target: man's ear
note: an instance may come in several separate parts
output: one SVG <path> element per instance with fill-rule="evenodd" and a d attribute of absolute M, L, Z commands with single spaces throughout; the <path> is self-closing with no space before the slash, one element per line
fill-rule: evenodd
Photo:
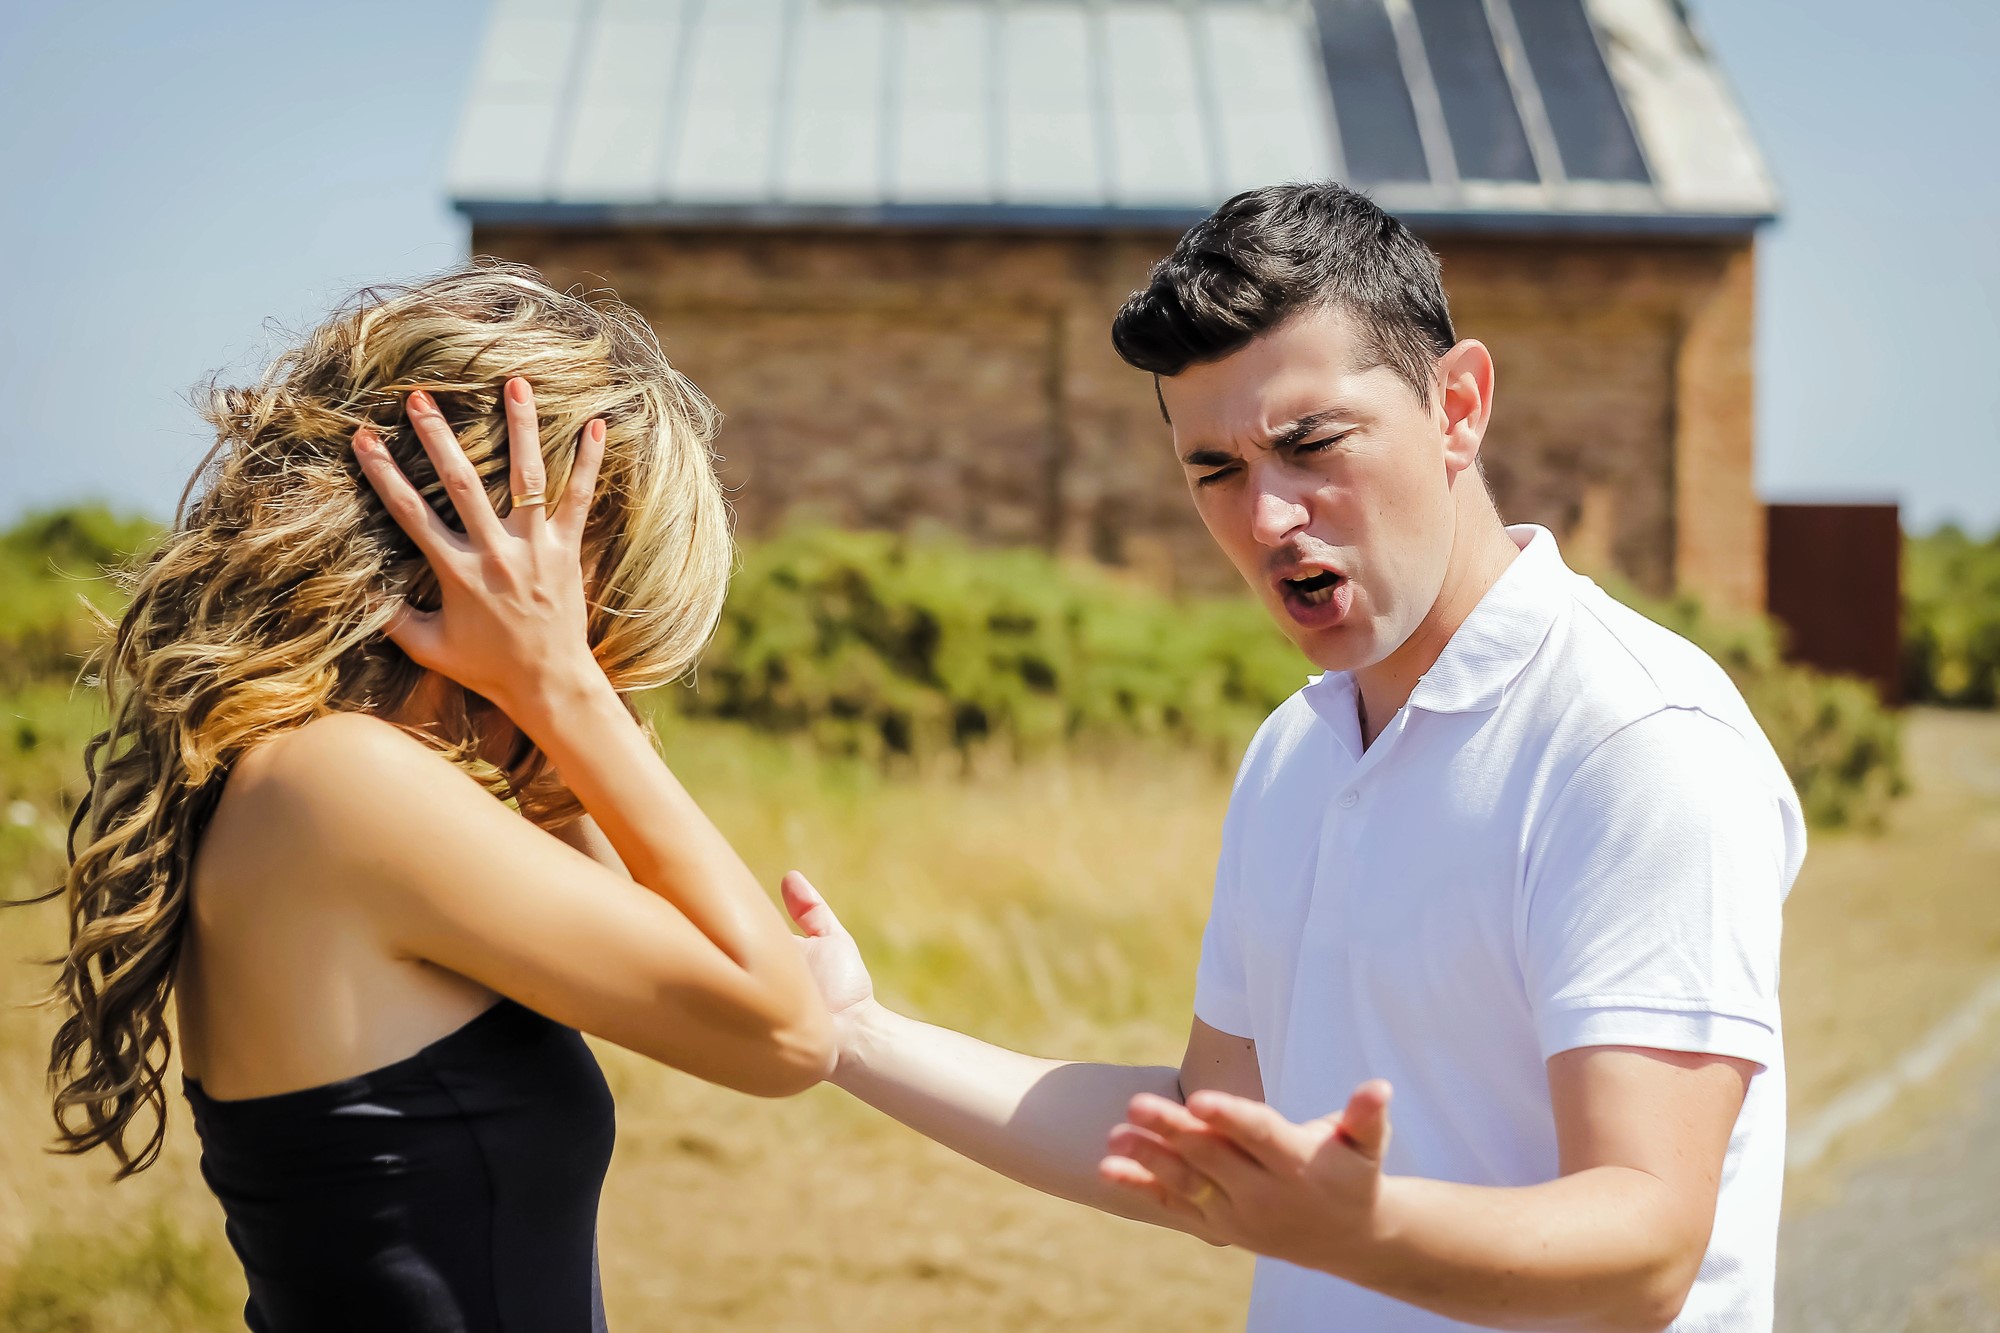
<path fill-rule="evenodd" d="M 1445 463 L 1454 475 L 1477 463 L 1491 414 L 1495 384 L 1495 369 L 1490 352 L 1477 340 L 1465 339 L 1456 344 L 1437 362 L 1437 383 L 1445 433 Z"/>

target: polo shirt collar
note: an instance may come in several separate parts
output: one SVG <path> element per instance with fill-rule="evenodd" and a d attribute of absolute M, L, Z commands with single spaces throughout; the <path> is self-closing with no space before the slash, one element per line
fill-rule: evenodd
<path fill-rule="evenodd" d="M 1420 679 L 1409 700 L 1409 706 L 1437 714 L 1487 710 L 1497 706 L 1503 694 L 1537 652 L 1557 617 L 1574 575 L 1562 559 L 1553 533 L 1537 524 L 1508 526 L 1507 533 L 1522 550 L 1450 639 L 1435 663 Z M 1336 724 L 1353 716 L 1355 686 L 1350 672 L 1327 672 L 1307 685 L 1306 698 L 1320 717 Z"/>

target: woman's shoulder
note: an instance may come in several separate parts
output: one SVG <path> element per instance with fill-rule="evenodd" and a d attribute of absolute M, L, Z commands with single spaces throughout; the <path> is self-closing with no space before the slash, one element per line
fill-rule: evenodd
<path fill-rule="evenodd" d="M 264 881 L 276 857 L 304 870 L 306 862 L 338 871 L 350 861 L 375 861 L 410 831 L 403 826 L 460 800 L 493 803 L 470 777 L 421 741 L 377 716 L 352 711 L 329 713 L 251 747 L 236 760 L 204 840 L 203 859 L 217 873 L 206 878 L 233 879 L 232 866 L 254 881 Z"/>
<path fill-rule="evenodd" d="M 372 714 L 356 711 L 331 712 L 251 746 L 237 761 L 229 781 L 231 792 L 282 805 L 302 799 L 315 805 L 331 799 L 378 794 L 407 784 L 435 782 L 441 774 L 457 774 L 457 769 L 429 747 L 399 727 Z"/>

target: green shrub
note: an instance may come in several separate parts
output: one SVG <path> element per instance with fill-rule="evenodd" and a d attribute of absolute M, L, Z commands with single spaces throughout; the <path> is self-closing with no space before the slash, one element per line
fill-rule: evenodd
<path fill-rule="evenodd" d="M 1237 749 L 1264 716 L 1302 683 L 1310 669 L 1252 601 L 1242 597 L 1178 602 L 1032 550 L 978 551 L 949 540 L 811 529 L 749 547 L 695 688 L 676 697 L 684 711 L 807 736 L 827 751 L 877 758 L 917 757 L 998 745 L 1018 756 L 1071 742 L 1120 737 L 1163 739 L 1225 754 Z"/>
<path fill-rule="evenodd" d="M 1905 544 L 1903 630 L 1904 688 L 1910 701 L 1990 708 L 2000 702 L 2000 532 L 1979 542 L 1949 524 L 1928 536 L 1908 538 Z"/>
<path fill-rule="evenodd" d="M 118 517 L 99 505 L 49 511 L 29 516 L 0 535 L 0 688 L 17 687 L 31 681 L 73 678 L 100 636 L 91 608 L 110 613 L 122 604 L 122 592 L 106 572 L 151 544 L 160 532 L 158 525 L 146 519 Z"/>
<path fill-rule="evenodd" d="M 675 696 L 682 710 L 808 737 L 823 750 L 872 757 L 917 756 L 1001 743 L 1017 755 L 1082 739 L 1125 736 L 1167 739 L 1233 758 L 1259 721 L 1300 684 L 1310 668 L 1248 597 L 1177 601 L 1032 551 L 979 552 L 945 539 L 806 530 L 750 547 L 695 689 Z M 1764 726 L 1816 824 L 1874 823 L 1903 786 L 1899 723 L 1867 686 L 1784 663 L 1769 619 L 1712 617 L 1691 600 L 1659 601 L 1614 586 L 1613 594 L 1700 645 L 1729 671 Z"/>
<path fill-rule="evenodd" d="M 1250 597 L 1174 600 L 1096 568 L 1070 564 L 1033 550 L 976 550 L 946 538 L 807 529 L 749 546 L 695 689 L 674 689 L 664 701 L 684 712 L 804 737 L 818 749 L 880 762 L 999 751 L 1014 756 L 1134 738 L 1173 744 L 1231 763 L 1259 722 L 1304 680 L 1310 669 Z M 1872 823 L 1902 784 L 1898 725 L 1864 686 L 1783 664 L 1770 621 L 1710 617 L 1690 601 L 1655 602 L 1614 587 L 1614 593 L 1699 644 L 1730 671 L 1770 735 L 1816 824 Z M 157 526 L 86 507 L 35 515 L 0 535 L 0 690 L 65 688 L 97 635 L 88 606 L 115 613 L 120 592 L 101 571 L 154 540 Z M 1984 661 L 1983 668 L 1937 668 L 1958 692 L 1920 695 L 1955 702 L 1991 701 L 2000 653 L 1993 626 L 1934 590 L 1968 587 L 1966 571 L 2000 568 L 2000 549 L 1946 532 L 1912 575 L 1912 593 L 1930 598 L 1910 619 L 1925 624 L 1938 662 Z M 37 723 L 19 723 L 10 768 L 23 771 L 42 743 Z M 2000 574 L 1986 582 L 1990 604 L 2000 606 Z"/>

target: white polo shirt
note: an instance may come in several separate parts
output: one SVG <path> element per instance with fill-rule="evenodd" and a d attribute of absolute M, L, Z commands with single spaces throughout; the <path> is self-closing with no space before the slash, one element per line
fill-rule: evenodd
<path fill-rule="evenodd" d="M 1470 615 L 1375 743 L 1363 752 L 1351 675 L 1318 676 L 1270 716 L 1248 749 L 1233 792 L 1197 983 L 1195 1013 L 1213 1027 L 1255 1040 L 1268 1102 L 1295 1122 L 1340 1111 L 1355 1086 L 1376 1076 L 1395 1084 L 1387 1172 L 1492 1186 L 1528 1186 L 1560 1175 L 1546 1060 L 1584 1046 L 1629 1045 L 1732 1056 L 1759 1064 L 1728 1147 L 1712 1239 L 1677 1333 L 1736 1333 L 1770 1329 L 1783 1158 L 1785 1090 L 1778 1001 L 1780 909 L 1805 853 L 1804 819 L 1786 772 L 1725 672 L 1691 643 L 1636 614 L 1566 567 L 1546 529 L 1509 528 L 1522 551 Z M 1411 1333 L 1468 1327 L 1320 1273 L 1261 1258 L 1248 1317 L 1252 1333 Z"/>

